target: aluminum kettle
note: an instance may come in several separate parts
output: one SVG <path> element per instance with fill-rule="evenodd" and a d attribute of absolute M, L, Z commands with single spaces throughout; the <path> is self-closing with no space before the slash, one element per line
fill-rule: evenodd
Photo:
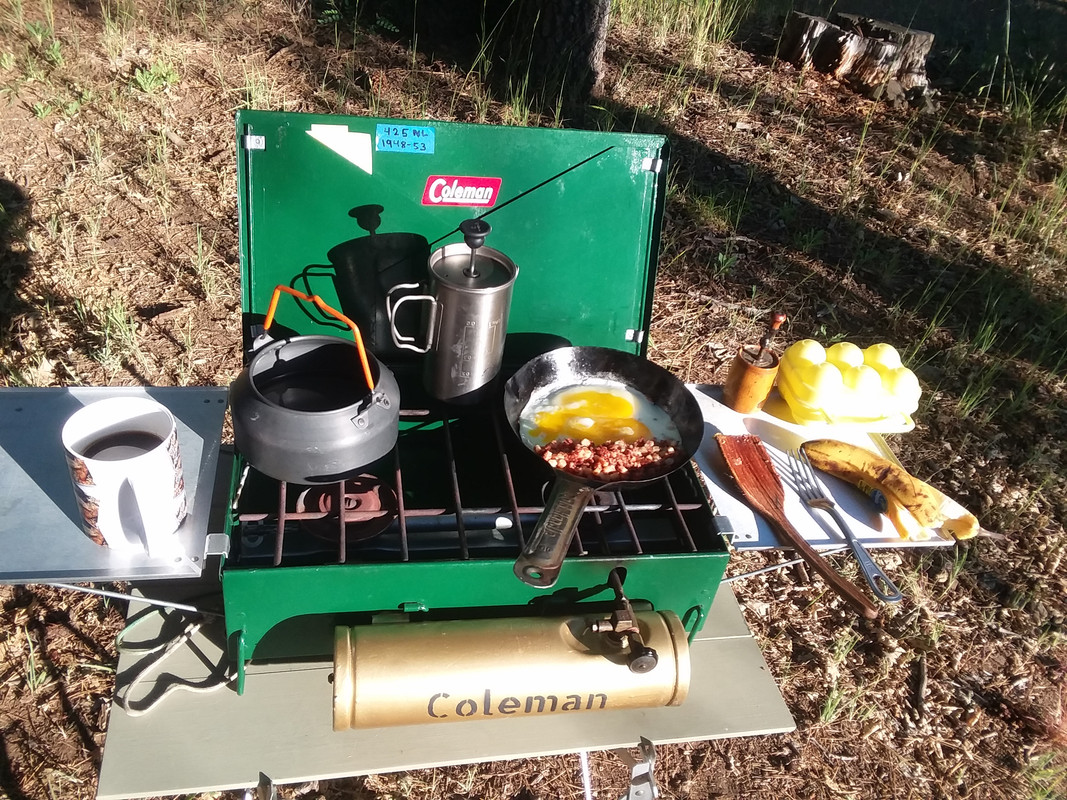
<path fill-rule="evenodd" d="M 276 286 L 264 323 L 264 335 L 257 340 L 250 362 L 230 386 L 230 401 L 235 445 L 253 467 L 274 479 L 306 485 L 334 483 L 358 474 L 362 468 L 389 453 L 397 441 L 400 401 L 398 385 L 391 371 L 364 349 L 361 334 L 355 323 L 315 295 L 310 296 L 286 286 Z M 329 335 L 299 335 L 274 340 L 269 333 L 281 293 L 314 303 L 319 309 L 345 323 L 353 333 L 353 341 Z"/>

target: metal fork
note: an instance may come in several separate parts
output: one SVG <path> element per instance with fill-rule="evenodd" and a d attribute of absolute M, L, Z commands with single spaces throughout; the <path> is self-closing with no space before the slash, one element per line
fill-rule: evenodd
<path fill-rule="evenodd" d="M 903 596 L 899 590 L 872 559 L 852 530 L 817 477 L 813 468 L 803 451 L 792 450 L 788 452 L 790 470 L 800 498 L 810 509 L 822 509 L 830 514 L 842 532 L 875 596 L 887 603 L 899 602 Z"/>

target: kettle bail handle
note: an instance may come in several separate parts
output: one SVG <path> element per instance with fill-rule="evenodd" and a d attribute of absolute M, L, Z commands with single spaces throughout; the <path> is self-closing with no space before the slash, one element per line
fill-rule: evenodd
<path fill-rule="evenodd" d="M 369 390 L 373 392 L 375 383 L 360 331 L 357 325 L 344 314 L 330 306 L 317 295 L 308 295 L 288 286 L 278 284 L 274 289 L 264 322 L 264 334 L 269 329 L 274 319 L 280 297 L 283 292 L 301 300 L 312 303 L 322 311 L 347 325 L 352 332 L 359 356 L 364 376 Z"/>

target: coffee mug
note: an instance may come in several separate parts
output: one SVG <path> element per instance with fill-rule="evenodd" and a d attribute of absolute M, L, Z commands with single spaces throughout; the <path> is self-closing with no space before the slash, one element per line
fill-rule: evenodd
<path fill-rule="evenodd" d="M 62 441 L 84 531 L 96 544 L 127 553 L 147 553 L 150 557 L 171 556 L 180 552 L 176 531 L 187 514 L 187 503 L 175 419 L 168 409 L 155 401 L 141 397 L 113 397 L 91 403 L 74 413 L 62 427 Z"/>

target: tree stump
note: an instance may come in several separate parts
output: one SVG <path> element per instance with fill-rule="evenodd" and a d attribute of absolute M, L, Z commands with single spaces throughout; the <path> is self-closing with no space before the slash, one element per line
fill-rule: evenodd
<path fill-rule="evenodd" d="M 902 90 L 924 90 L 928 83 L 924 64 L 934 41 L 934 34 L 852 14 L 836 13 L 829 19 L 793 12 L 785 24 L 778 55 L 801 69 L 814 68 L 848 83 L 859 91 L 869 92 L 896 80 Z"/>

